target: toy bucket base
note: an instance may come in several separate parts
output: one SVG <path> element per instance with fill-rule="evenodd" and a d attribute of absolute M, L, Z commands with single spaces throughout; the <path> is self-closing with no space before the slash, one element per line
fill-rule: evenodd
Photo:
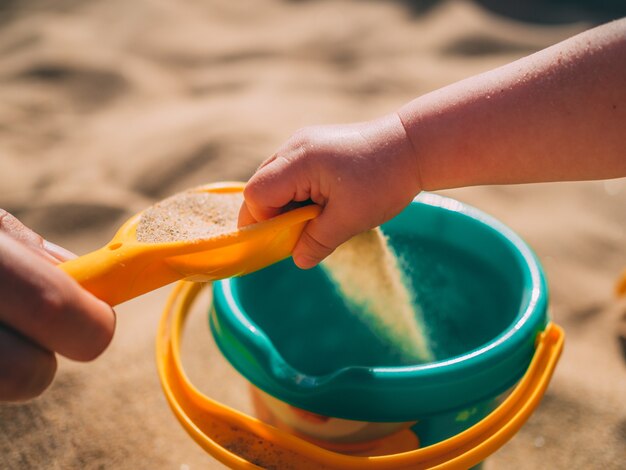
<path fill-rule="evenodd" d="M 419 448 L 419 440 L 416 434 L 409 429 L 414 423 L 370 423 L 335 419 L 308 412 L 284 403 L 268 395 L 250 384 L 250 394 L 256 417 L 262 421 L 319 446 L 323 448 L 348 455 L 363 456 L 380 456 L 411 451 Z M 344 434 L 350 433 L 348 442 L 337 442 L 338 431 Z M 362 438 L 369 434 L 374 434 L 384 433 L 385 437 L 372 439 Z M 325 437 L 319 429 L 330 429 Z M 304 427 L 309 433 L 299 431 L 298 427 Z M 317 438 L 311 436 L 314 432 Z"/>

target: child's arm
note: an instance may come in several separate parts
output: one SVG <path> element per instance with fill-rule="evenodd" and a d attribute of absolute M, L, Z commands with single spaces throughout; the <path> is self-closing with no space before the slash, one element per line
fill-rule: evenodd
<path fill-rule="evenodd" d="M 509 65 L 447 87 L 414 100 L 398 112 L 370 122 L 339 126 L 325 126 L 306 128 L 296 133 L 255 173 L 245 188 L 240 224 L 275 216 L 289 202 L 310 199 L 323 206 L 322 214 L 308 224 L 293 253 L 295 263 L 304 268 L 313 267 L 338 245 L 357 233 L 380 224 L 397 214 L 422 189 L 433 190 L 471 185 L 593 179 L 626 176 L 626 23 L 625 19 L 594 29 Z"/>
<path fill-rule="evenodd" d="M 10 214 L 0 209 L 0 401 L 24 400 L 39 395 L 51 382 L 56 370 L 55 352 L 76 360 L 89 360 L 95 358 L 110 343 L 116 319 L 111 308 L 85 291 L 73 280 L 53 265 L 66 258 L 66 251 L 47 242 L 24 226 Z"/>
<path fill-rule="evenodd" d="M 626 18 L 588 31 L 549 48 L 500 68 L 457 83 L 421 97 L 403 107 L 398 113 L 413 145 L 420 169 L 422 189 L 439 189 L 481 184 L 497 184 L 613 178 L 626 175 Z"/>

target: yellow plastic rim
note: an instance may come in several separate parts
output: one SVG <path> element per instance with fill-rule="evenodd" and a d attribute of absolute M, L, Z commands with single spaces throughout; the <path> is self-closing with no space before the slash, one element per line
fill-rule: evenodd
<path fill-rule="evenodd" d="M 526 373 L 508 397 L 490 414 L 478 423 L 460 434 L 441 442 L 424 448 L 396 454 L 372 457 L 351 456 L 327 450 L 224 405 L 203 394 L 191 384 L 183 369 L 180 354 L 181 334 L 188 314 L 199 293 L 210 285 L 183 281 L 177 284 L 169 298 L 161 319 L 156 340 L 156 354 L 159 377 L 167 400 L 176 417 L 194 440 L 215 458 L 234 469 L 280 468 L 323 469 L 466 469 L 481 462 L 513 437 L 537 407 L 547 388 L 563 348 L 564 331 L 551 322 L 537 338 L 536 352 Z"/>

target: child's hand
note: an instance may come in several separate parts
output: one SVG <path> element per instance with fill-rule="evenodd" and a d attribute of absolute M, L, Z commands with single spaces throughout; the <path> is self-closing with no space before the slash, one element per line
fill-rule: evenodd
<path fill-rule="evenodd" d="M 381 224 L 399 213 L 420 190 L 419 173 L 414 153 L 398 115 L 393 114 L 371 122 L 347 125 L 313 127 L 303 129 L 296 133 L 269 159 L 263 164 L 246 185 L 244 192 L 245 202 L 240 215 L 240 226 L 275 216 L 290 202 L 310 200 L 323 207 L 321 215 L 308 223 L 293 252 L 294 261 L 300 268 L 311 268 L 331 253 L 336 247 L 356 234 Z"/>
<path fill-rule="evenodd" d="M 624 133 L 626 90 L 626 22 L 626 18 L 599 27 L 508 65 L 419 97 L 393 114 L 372 122 L 349 125 L 306 128 L 296 134 L 255 173 L 244 190 L 245 203 L 240 214 L 240 226 L 279 214 L 289 202 L 310 200 L 324 207 L 321 215 L 307 225 L 293 252 L 294 262 L 303 269 L 314 266 L 351 236 L 381 224 L 400 212 L 421 189 L 436 190 L 483 184 L 514 184 L 536 182 L 614 178 L 626 176 Z"/>
<path fill-rule="evenodd" d="M 0 401 L 14 401 L 32 398 L 43 392 L 51 382 L 56 371 L 55 351 L 73 360 L 87 361 L 95 358 L 106 348 L 112 337 L 115 324 L 114 313 L 110 307 L 84 290 L 68 276 L 54 265 L 72 256 L 69 252 L 46 241 L 23 225 L 7 212 L 0 210 Z"/>

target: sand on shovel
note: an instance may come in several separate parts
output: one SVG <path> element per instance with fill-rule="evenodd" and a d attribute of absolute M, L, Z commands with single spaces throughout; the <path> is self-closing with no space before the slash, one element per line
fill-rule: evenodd
<path fill-rule="evenodd" d="M 162 243 L 201 240 L 211 238 L 237 230 L 238 213 L 243 201 L 242 192 L 229 192 L 225 193 L 192 191 L 180 193 L 157 203 L 143 212 L 136 230 L 136 237 L 139 242 L 148 243 Z"/>
<path fill-rule="evenodd" d="M 337 248 L 321 265 L 327 274 L 334 283 L 350 309 L 366 323 L 377 336 L 399 351 L 406 360 L 423 363 L 434 360 L 423 326 L 422 313 L 405 284 L 397 258 L 389 246 L 385 236 L 379 228 L 357 235 Z"/>

